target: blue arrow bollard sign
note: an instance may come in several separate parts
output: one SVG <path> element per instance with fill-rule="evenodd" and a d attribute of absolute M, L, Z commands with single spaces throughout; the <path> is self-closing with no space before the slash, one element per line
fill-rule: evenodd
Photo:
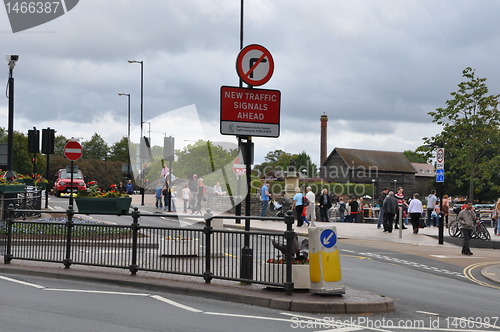
<path fill-rule="evenodd" d="M 444 169 L 436 169 L 436 182 L 444 182 Z"/>

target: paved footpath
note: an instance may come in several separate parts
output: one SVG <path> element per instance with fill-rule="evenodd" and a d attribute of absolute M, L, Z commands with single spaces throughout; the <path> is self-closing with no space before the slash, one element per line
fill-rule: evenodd
<path fill-rule="evenodd" d="M 243 303 L 296 312 L 347 314 L 380 313 L 394 310 L 394 303 L 392 299 L 358 289 L 346 287 L 346 294 L 331 296 L 318 295 L 307 292 L 295 292 L 291 295 L 287 295 L 281 290 L 271 289 L 259 284 L 242 285 L 238 282 L 214 279 L 207 285 L 202 278 L 153 272 L 140 271 L 134 276 L 127 270 L 87 266 L 73 265 L 67 270 L 62 264 L 14 260 L 9 264 L 0 264 L 0 273 L 10 273 L 93 281 L 133 287 L 154 291 L 162 291 Z M 360 224 L 342 223 L 334 223 L 340 239 L 367 242 L 376 245 L 382 243 L 384 247 L 397 246 L 401 250 L 415 252 L 415 248 L 433 251 L 459 252 L 462 248 L 452 243 L 437 244 L 437 228 L 426 228 L 414 235 L 410 229 L 403 231 L 400 238 L 398 229 L 389 234 L 383 232 L 371 223 Z M 285 232 L 286 224 L 279 222 L 251 220 L 251 229 L 258 230 Z M 154 195 L 145 195 L 145 204 L 141 207 L 141 196 L 134 194 L 132 205 L 138 207 L 142 213 L 164 213 L 154 207 Z M 490 280 L 500 283 L 500 265 L 489 265 L 482 270 L 482 274 Z M 244 220 L 238 226 L 233 219 L 223 219 L 224 227 L 243 228 Z M 295 231 L 301 236 L 307 236 L 307 227 L 296 227 Z M 500 236 L 492 236 L 492 241 L 500 241 Z M 190 219 L 190 215 L 181 214 L 183 218 Z M 179 199 L 176 206 L 183 206 Z M 221 212 L 213 211 L 216 216 Z"/>

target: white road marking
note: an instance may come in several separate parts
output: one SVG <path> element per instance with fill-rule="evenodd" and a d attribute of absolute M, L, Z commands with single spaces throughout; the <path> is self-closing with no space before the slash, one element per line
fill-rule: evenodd
<path fill-rule="evenodd" d="M 289 323 L 291 322 L 290 319 L 273 318 L 269 317 L 256 316 L 237 314 L 222 313 L 210 312 L 205 312 L 203 313 L 209 315 L 224 316 L 231 317 L 248 318 L 265 320 L 280 321 L 288 322 Z"/>
<path fill-rule="evenodd" d="M 163 302 L 177 307 L 183 309 L 193 312 L 198 313 L 204 312 L 201 310 L 197 309 L 187 306 L 184 305 L 157 295 L 150 296 L 155 299 Z"/>
<path fill-rule="evenodd" d="M 353 331 L 364 330 L 368 330 L 386 332 L 391 332 L 388 330 L 353 324 L 351 324 L 341 321 L 336 322 L 331 320 L 325 319 L 316 318 L 292 313 L 281 313 L 281 314 L 294 317 L 305 319 L 304 322 L 313 324 L 313 322 L 319 325 L 323 324 L 332 326 L 332 327 L 336 326 L 337 327 L 329 330 L 321 330 L 321 332 Z M 289 321 L 292 322 L 298 322 L 296 321 Z"/>
<path fill-rule="evenodd" d="M 39 289 L 43 289 L 46 287 L 38 285 L 22 281 L 6 277 L 2 276 L 0 276 L 0 280 L 1 279 L 12 282 L 28 286 L 33 287 Z"/>
<path fill-rule="evenodd" d="M 439 314 L 435 313 L 428 312 L 422 311 L 417 311 L 415 312 L 429 315 L 439 316 Z"/>
<path fill-rule="evenodd" d="M 51 291 L 68 292 L 89 293 L 101 294 L 116 295 L 139 296 L 151 296 L 150 294 L 136 293 L 117 292 L 105 291 L 86 290 L 70 289 L 61 289 L 45 288 L 42 290 L 47 291 Z"/>
<path fill-rule="evenodd" d="M 368 253 L 370 252 L 366 253 L 359 253 L 359 255 L 365 255 L 369 257 L 373 257 L 377 258 L 391 262 L 402 264 L 428 270 L 433 270 L 431 271 L 436 272 L 443 273 L 460 277 L 465 278 L 467 277 L 463 274 L 459 272 L 450 271 L 448 270 L 430 266 L 423 264 L 396 258 L 384 255 L 382 255 L 374 253 Z"/>

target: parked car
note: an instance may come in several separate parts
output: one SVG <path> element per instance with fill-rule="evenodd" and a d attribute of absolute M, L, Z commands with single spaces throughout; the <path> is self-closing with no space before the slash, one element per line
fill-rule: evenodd
<path fill-rule="evenodd" d="M 85 184 L 83 173 L 79 170 L 75 173 L 73 173 L 73 185 L 71 185 L 71 173 L 64 169 L 60 169 L 57 174 L 54 186 L 54 193 L 56 197 L 60 197 L 62 193 L 69 193 L 73 192 L 75 193 L 79 190 L 86 190 L 86 182 Z"/>

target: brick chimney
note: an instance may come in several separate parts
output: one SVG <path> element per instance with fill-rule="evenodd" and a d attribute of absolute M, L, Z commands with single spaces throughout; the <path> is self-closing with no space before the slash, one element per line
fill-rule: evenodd
<path fill-rule="evenodd" d="M 323 116 L 322 114 L 320 118 L 321 124 L 321 131 L 320 136 L 321 134 L 320 141 L 320 166 L 322 166 L 326 160 L 327 156 L 327 126 L 328 118 L 324 111 Z"/>

